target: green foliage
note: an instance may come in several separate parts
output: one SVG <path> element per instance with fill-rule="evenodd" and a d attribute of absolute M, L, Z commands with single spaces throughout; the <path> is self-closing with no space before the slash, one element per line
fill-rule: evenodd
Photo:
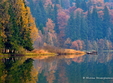
<path fill-rule="evenodd" d="M 87 5 L 85 0 L 83 0 L 81 3 L 81 8 L 85 11 L 89 10 L 88 9 Z"/>
<path fill-rule="evenodd" d="M 0 62 L 0 65 L 2 65 L 1 68 L 1 72 L 2 72 L 4 73 L 0 73 L 0 76 L 3 76 L 2 81 L 1 79 L 2 83 L 29 83 L 30 80 L 31 82 L 31 72 L 33 64 L 32 65 L 33 61 L 32 59 L 28 59 L 26 60 L 22 57 L 10 57 L 10 58 L 3 63 L 4 62 Z M 4 75 L 5 73 L 5 77 Z"/>
<path fill-rule="evenodd" d="M 83 40 L 87 38 L 87 30 L 88 26 L 86 20 L 83 16 L 82 12 L 77 12 L 75 17 L 74 15 L 74 12 L 73 11 L 70 15 L 70 17 L 68 21 L 68 24 L 65 30 L 66 34 L 65 32 L 67 38 L 71 38 L 72 41 L 79 39 L 83 39 Z M 81 33 L 82 33 L 82 34 L 81 35 Z"/>
<path fill-rule="evenodd" d="M 112 40 L 113 42 L 113 29 L 111 21 L 113 21 L 112 18 L 112 10 L 111 10 L 112 5 L 109 3 L 106 5 L 105 0 L 100 2 L 101 1 L 95 0 L 96 1 L 91 0 L 87 1 L 89 0 L 36 0 L 38 1 L 30 0 L 26 0 L 30 3 L 27 5 L 29 5 L 32 11 L 32 13 L 36 20 L 37 27 L 39 27 L 39 29 L 43 34 L 44 37 L 48 39 L 46 34 L 43 32 L 43 28 L 44 28 L 48 18 L 49 18 L 53 21 L 55 25 L 54 28 L 56 35 L 58 39 L 58 43 L 60 44 L 64 44 L 64 43 L 68 37 L 69 38 L 72 40 L 71 45 L 73 41 L 74 41 L 79 40 L 83 40 L 85 43 L 89 41 L 98 41 L 99 39 L 103 39 Z M 48 42 L 44 40 L 46 39 L 40 41 L 46 42 Z M 63 45 L 59 45 L 62 46 L 64 46 Z M 105 4 L 106 6 L 104 7 Z M 62 15 L 59 14 L 61 13 Z M 58 19 L 61 18 L 60 20 Z M 64 12 L 61 12 L 62 11 Z"/>
<path fill-rule="evenodd" d="M 104 12 L 103 19 L 103 26 L 101 26 L 105 29 L 103 29 L 105 36 L 108 34 L 108 29 L 110 26 L 110 16 L 108 8 L 105 6 L 103 12 Z"/>
<path fill-rule="evenodd" d="M 55 29 L 56 33 L 60 33 L 58 23 L 58 18 L 57 20 L 58 14 L 58 9 L 57 4 L 55 4 L 54 9 L 54 19 L 53 20 L 55 24 Z"/>
<path fill-rule="evenodd" d="M 69 17 L 67 28 L 65 29 L 65 33 L 67 38 L 71 38 L 71 39 L 73 42 L 76 38 L 76 29 L 75 22 L 74 13 L 73 11 L 70 15 L 70 19 Z"/>
<path fill-rule="evenodd" d="M 39 31 L 40 29 L 43 35 L 44 33 L 44 28 L 43 24 L 40 24 L 39 29 Z"/>
<path fill-rule="evenodd" d="M 82 6 L 79 4 L 81 4 L 80 0 L 76 0 L 76 7 L 79 8 Z"/>
<path fill-rule="evenodd" d="M 70 0 L 70 6 L 72 7 L 73 6 L 73 2 L 76 2 L 74 0 Z"/>
<path fill-rule="evenodd" d="M 7 0 L 6 1 L 2 1 L 0 4 L 1 7 L 0 7 L 2 11 L 1 10 L 0 17 L 0 22 L 1 20 L 0 27 L 0 49 L 8 49 L 10 53 L 11 52 L 14 52 L 19 51 L 19 47 L 22 47 L 27 50 L 31 50 L 29 51 L 33 50 L 31 36 L 30 38 L 31 31 L 29 25 L 29 15 L 31 14 L 29 14 L 27 6 L 25 4 L 24 0 L 19 0 L 15 1 L 11 0 L 12 1 Z M 19 4 L 21 5 L 18 5 Z"/>

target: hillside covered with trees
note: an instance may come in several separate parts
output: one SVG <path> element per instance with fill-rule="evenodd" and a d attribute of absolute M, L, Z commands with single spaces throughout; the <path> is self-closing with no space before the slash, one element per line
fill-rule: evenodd
<path fill-rule="evenodd" d="M 40 36 L 37 40 L 34 45 L 35 48 L 38 48 L 45 45 L 49 45 L 54 46 L 66 48 L 72 48 L 77 50 L 90 49 L 96 50 L 101 49 L 113 49 L 113 44 L 112 46 L 113 40 L 113 1 L 111 0 L 26 0 L 26 4 L 31 8 L 31 12 L 33 16 L 34 18 L 35 16 L 36 26 L 38 27 L 39 31 L 39 36 Z"/>
<path fill-rule="evenodd" d="M 1 0 L 0 3 L 0 51 L 3 52 L 9 52 L 14 53 L 19 51 L 26 50 L 30 51 L 34 48 L 35 48 L 48 47 L 46 46 L 52 47 L 50 46 L 56 47 L 67 48 L 79 50 L 94 50 L 105 49 L 103 50 L 109 49 L 113 49 L 113 1 L 111 0 L 15 0 Z"/>
<path fill-rule="evenodd" d="M 37 29 L 35 24 L 34 19 L 31 14 L 30 12 L 30 8 L 25 5 L 25 1 L 23 0 L 1 0 L 0 3 L 0 52 L 7 53 L 7 52 L 14 53 L 15 53 L 19 51 L 21 52 L 22 49 L 29 50 L 29 51 L 33 50 L 33 41 L 37 36 L 38 38 L 38 29 Z"/>

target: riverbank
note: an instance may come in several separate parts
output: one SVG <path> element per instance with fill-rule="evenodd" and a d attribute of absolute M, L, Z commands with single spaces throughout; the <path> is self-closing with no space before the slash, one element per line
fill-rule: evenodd
<path fill-rule="evenodd" d="M 73 50 L 75 49 L 68 49 L 58 48 L 48 47 L 50 48 L 46 47 L 44 48 L 39 49 L 35 49 L 32 51 L 28 51 L 24 53 L 19 54 L 21 53 L 16 54 L 18 53 L 14 54 L 16 53 L 12 54 L 13 53 L 9 54 L 11 53 L 5 54 L 0 54 L 1 57 L 5 56 L 9 56 L 7 55 L 12 56 L 22 56 L 31 57 L 35 57 L 41 59 L 48 58 L 54 56 L 58 56 L 67 55 L 71 55 L 69 56 L 73 55 L 77 56 L 80 55 L 84 55 L 87 53 L 83 51 Z"/>
<path fill-rule="evenodd" d="M 50 57 L 55 57 L 56 55 L 57 59 L 59 57 L 71 58 L 81 56 L 86 54 L 86 52 L 74 50 L 75 49 L 61 49 L 60 51 L 58 50 L 54 51 L 55 50 L 51 50 L 53 51 L 55 52 L 50 52 L 50 49 L 49 51 L 47 50 L 42 49 L 38 50 L 40 49 L 36 49 L 31 52 L 33 53 L 27 53 L 25 54 L 27 58 L 40 59 L 46 59 Z M 57 56 L 58 56 L 58 57 L 57 58 Z"/>

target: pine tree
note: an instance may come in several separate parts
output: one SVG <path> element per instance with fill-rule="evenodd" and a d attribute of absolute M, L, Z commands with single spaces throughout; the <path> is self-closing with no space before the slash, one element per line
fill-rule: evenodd
<path fill-rule="evenodd" d="M 87 18 L 88 30 L 87 28 L 88 32 L 88 37 L 87 35 L 88 39 L 88 40 L 92 40 L 93 36 L 93 27 L 91 21 L 92 23 L 92 15 L 89 9 L 88 11 Z"/>
<path fill-rule="evenodd" d="M 42 23 L 45 26 L 46 22 L 47 22 L 47 15 L 42 0 L 39 0 L 39 4 L 38 4 L 39 5 L 37 9 L 39 10 L 39 13 L 40 13 L 39 15 L 41 16 L 38 16 L 38 18 L 37 17 L 39 23 L 41 24 Z M 39 19 L 40 18 L 40 19 Z"/>
<path fill-rule="evenodd" d="M 14 1 L 12 0 L 10 4 L 14 3 L 13 4 L 15 5 L 12 6 L 13 12 L 15 17 L 12 16 L 14 15 L 10 15 L 11 17 L 12 18 L 16 19 L 16 21 L 12 19 L 13 28 L 14 32 L 13 33 L 14 36 L 11 37 L 16 39 L 14 40 L 13 38 L 13 41 L 16 41 L 11 44 L 15 45 L 10 47 L 14 47 L 18 48 L 15 46 L 21 46 L 26 49 L 29 50 L 30 50 L 34 47 L 32 47 L 32 42 L 30 36 L 31 31 L 30 33 L 29 20 L 29 13 L 27 8 L 24 2 L 24 0 L 18 0 Z M 12 49 L 17 50 L 19 49 L 14 49 L 14 48 Z M 15 33 L 16 32 L 18 33 Z M 19 45 L 16 45 L 17 44 Z"/>
<path fill-rule="evenodd" d="M 34 20 L 31 15 L 29 8 L 25 5 L 25 1 L 23 0 L 9 0 L 11 1 L 7 0 L 2 0 L 0 3 L 0 9 L 1 7 L 0 12 L 1 10 L 0 15 L 0 50 L 6 49 L 4 50 L 9 50 L 9 52 L 14 52 L 19 51 L 21 47 L 25 49 L 30 51 L 33 50 L 33 45 L 32 47 L 33 42 L 33 38 L 30 38 L 33 36 L 33 32 L 34 33 L 38 34 L 35 24 L 33 20 Z M 34 32 L 32 31 L 35 30 Z"/>
<path fill-rule="evenodd" d="M 54 15 L 53 10 L 54 10 L 53 6 L 49 4 L 46 9 L 47 15 L 47 17 L 52 19 L 53 21 L 54 17 L 53 13 Z"/>
<path fill-rule="evenodd" d="M 81 7 L 81 3 L 80 0 L 76 0 L 76 7 L 79 8 Z"/>
<path fill-rule="evenodd" d="M 76 29 L 75 24 L 74 12 L 73 11 L 70 15 L 70 18 L 69 18 L 67 26 L 65 30 L 66 38 L 70 38 L 73 42 L 75 40 L 77 36 L 76 34 L 76 30 L 75 27 Z"/>
<path fill-rule="evenodd" d="M 57 33 L 61 32 L 59 30 L 57 16 L 58 18 L 58 11 L 57 4 L 55 4 L 54 9 L 54 19 L 53 20 L 55 24 L 55 29 L 56 33 Z"/>
<path fill-rule="evenodd" d="M 40 24 L 39 26 L 39 30 L 43 33 L 41 34 L 44 34 L 44 28 L 43 24 Z"/>
<path fill-rule="evenodd" d="M 74 2 L 76 2 L 74 0 L 70 0 L 70 6 L 72 7 Z"/>
<path fill-rule="evenodd" d="M 87 11 L 88 10 L 87 5 L 85 0 L 83 0 L 81 3 L 81 8 L 85 11 Z"/>
<path fill-rule="evenodd" d="M 110 27 L 110 16 L 109 11 L 107 7 L 108 6 L 105 6 L 103 12 L 104 12 L 103 19 L 103 27 L 104 35 L 103 33 L 104 37 L 106 37 L 108 32 L 108 28 Z"/>
<path fill-rule="evenodd" d="M 96 7 L 95 8 L 94 6 L 93 11 L 91 15 L 91 26 L 93 31 L 91 32 L 93 33 L 92 38 L 95 40 L 100 39 L 105 37 L 103 32 L 102 25 L 102 20 L 103 19 L 99 18 Z M 90 28 L 90 30 L 91 30 L 91 29 Z"/>
<path fill-rule="evenodd" d="M 81 32 L 80 30 L 81 36 L 82 41 L 83 40 L 87 40 L 88 38 L 87 39 L 88 35 L 88 31 L 89 29 L 88 24 L 85 17 L 83 17 L 82 13 L 81 15 Z"/>

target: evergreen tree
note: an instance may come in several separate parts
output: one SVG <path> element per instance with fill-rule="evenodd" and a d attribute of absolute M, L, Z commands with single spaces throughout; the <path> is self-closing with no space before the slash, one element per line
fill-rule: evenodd
<path fill-rule="evenodd" d="M 54 19 L 53 20 L 55 24 L 55 29 L 56 33 L 57 33 L 61 32 L 59 30 L 57 16 L 58 18 L 58 11 L 57 4 L 55 4 L 54 9 Z"/>
<path fill-rule="evenodd" d="M 87 39 L 88 35 L 89 28 L 85 17 L 83 17 L 82 13 L 81 15 L 81 32 L 80 30 L 81 36 L 82 41 L 83 40 L 87 40 L 88 38 Z"/>
<path fill-rule="evenodd" d="M 60 0 L 60 4 L 63 9 L 68 9 L 70 7 L 70 3 L 69 5 L 70 0 Z"/>
<path fill-rule="evenodd" d="M 44 28 L 43 24 L 40 24 L 39 27 L 39 31 L 40 29 L 43 35 L 44 33 Z"/>
<path fill-rule="evenodd" d="M 81 1 L 80 0 L 76 0 L 76 7 L 79 8 L 81 7 Z"/>
<path fill-rule="evenodd" d="M 107 37 L 108 29 L 110 26 L 110 16 L 109 11 L 107 7 L 108 6 L 105 6 L 103 12 L 104 12 L 103 19 L 103 29 L 104 35 L 103 33 L 104 37 Z"/>
<path fill-rule="evenodd" d="M 33 60 L 32 59 L 28 59 L 26 60 L 22 57 L 9 57 L 9 59 L 2 64 L 4 64 L 3 68 L 4 67 L 3 71 L 6 71 L 5 74 L 6 75 L 4 79 L 1 79 L 5 81 L 2 83 L 33 83 L 34 80 L 32 78 L 32 73 L 31 75 L 33 66 Z"/>
<path fill-rule="evenodd" d="M 14 12 L 12 6 L 11 8 L 11 4 L 8 11 L 8 12 L 10 16 L 9 22 L 10 21 L 7 28 L 5 30 L 7 38 L 7 41 L 5 43 L 5 48 L 11 50 L 9 51 L 14 50 L 18 50 L 19 39 L 19 35 L 20 27 L 19 28 L 16 22 L 18 20 L 15 18 L 16 16 Z"/>
<path fill-rule="evenodd" d="M 53 10 L 54 10 L 53 6 L 49 4 L 46 9 L 47 15 L 47 17 L 52 19 L 53 21 L 54 17 L 54 13 Z"/>
<path fill-rule="evenodd" d="M 43 0 L 39 0 L 37 1 L 39 3 L 35 4 L 32 0 L 28 0 L 29 2 L 28 6 L 31 8 L 31 12 L 34 18 L 35 17 L 36 19 L 35 21 L 36 21 L 36 25 L 37 25 L 37 27 L 40 26 L 40 24 L 43 24 L 45 26 L 46 23 L 47 21 L 47 16 L 48 14 L 46 12 L 45 8 L 44 8 L 44 3 Z M 49 12 L 48 13 L 49 13 Z"/>
<path fill-rule="evenodd" d="M 37 17 L 39 24 L 43 23 L 41 24 L 45 25 L 47 21 L 47 17 L 46 12 L 44 8 L 44 6 L 42 0 L 39 0 L 39 4 L 37 5 L 39 5 L 38 9 L 40 14 L 39 13 L 40 17 L 39 15 L 38 18 Z"/>
<path fill-rule="evenodd" d="M 83 0 L 81 3 L 81 8 L 85 11 L 87 11 L 88 10 L 87 5 L 85 0 Z"/>
<path fill-rule="evenodd" d="M 18 48 L 15 46 L 21 46 L 26 49 L 28 50 L 32 50 L 33 49 L 32 44 L 31 37 L 30 39 L 30 35 L 31 31 L 30 33 L 29 22 L 29 14 L 27 13 L 29 13 L 27 8 L 24 2 L 24 0 L 18 0 L 15 2 L 12 0 L 10 4 L 14 3 L 12 4 L 14 4 L 12 7 L 13 10 L 10 12 L 10 14 L 13 26 L 12 25 L 14 32 L 13 30 L 13 34 L 11 35 L 15 35 L 11 37 L 14 38 L 11 40 L 15 41 L 11 44 L 15 45 L 10 47 L 15 47 Z M 14 15 L 11 14 L 12 11 Z M 14 49 L 14 48 L 12 49 L 17 50 L 19 49 Z M 20 4 L 22 5 L 17 5 Z M 14 16 L 16 17 L 13 17 Z M 19 45 L 16 45 L 17 44 Z"/>
<path fill-rule="evenodd" d="M 88 40 L 92 40 L 93 36 L 93 27 L 91 21 L 92 21 L 92 17 L 90 16 L 92 16 L 90 10 L 88 10 L 87 18 L 88 30 L 88 37 L 87 35 L 88 39 Z"/>
<path fill-rule="evenodd" d="M 9 25 L 8 26 L 9 18 L 11 17 L 8 15 L 8 8 L 9 8 L 9 5 L 7 0 L 6 1 L 2 0 L 0 1 L 0 39 L 1 41 L 0 41 L 0 48 L 2 52 L 3 49 L 5 49 L 5 43 L 7 41 L 7 35 L 8 35 L 8 33 L 11 33 L 9 32 L 10 29 L 8 29 Z M 7 31 L 5 32 L 5 30 Z M 6 34 L 7 33 L 7 34 Z"/>
<path fill-rule="evenodd" d="M 2 50 L 3 47 L 4 49 L 4 43 L 6 38 L 5 31 L 4 31 L 6 26 L 8 25 L 9 17 L 8 12 L 8 8 L 9 6 L 7 0 L 6 1 L 2 0 L 0 2 L 0 41 L 1 39 L 0 44 L 0 49 Z"/>
<path fill-rule="evenodd" d="M 75 24 L 74 12 L 73 11 L 70 15 L 70 18 L 69 18 L 67 26 L 65 30 L 66 38 L 70 38 L 73 42 L 75 40 L 77 36 L 76 34 L 76 30 L 75 27 L 76 29 Z"/>
<path fill-rule="evenodd" d="M 103 38 L 103 34 L 101 30 L 102 30 L 102 22 L 100 18 L 98 16 L 97 10 L 95 6 L 93 9 L 93 10 L 91 18 L 91 22 L 93 29 L 93 37 L 96 41 L 96 39 L 99 39 Z"/>
<path fill-rule="evenodd" d="M 60 0 L 55 0 L 55 4 L 60 4 Z"/>
<path fill-rule="evenodd" d="M 76 2 L 74 0 L 70 0 L 70 6 L 72 7 L 74 2 Z"/>
<path fill-rule="evenodd" d="M 81 24 L 82 26 L 81 21 L 82 17 L 81 19 L 82 12 L 77 11 L 76 14 L 75 23 L 76 27 L 76 31 L 75 29 L 77 35 L 76 36 L 77 38 L 75 39 L 81 39 L 81 35 L 80 30 L 81 32 Z"/>
<path fill-rule="evenodd" d="M 1 12 L 0 13 L 0 48 L 1 50 L 6 49 L 4 50 L 9 50 L 9 52 L 14 52 L 19 51 L 20 46 L 21 47 L 25 49 L 30 51 L 33 50 L 32 44 L 31 33 L 31 26 L 33 26 L 33 23 L 32 25 L 30 24 L 31 20 L 30 22 L 31 18 L 31 14 L 28 9 L 30 9 L 25 5 L 25 1 L 23 0 L 15 0 L 17 1 L 12 0 L 8 1 L 10 0 L 2 0 L 0 3 Z"/>
<path fill-rule="evenodd" d="M 96 7 L 94 7 L 93 10 L 91 19 L 91 23 L 93 27 L 93 34 L 95 40 L 96 37 L 96 32 L 98 20 L 98 16 Z"/>

